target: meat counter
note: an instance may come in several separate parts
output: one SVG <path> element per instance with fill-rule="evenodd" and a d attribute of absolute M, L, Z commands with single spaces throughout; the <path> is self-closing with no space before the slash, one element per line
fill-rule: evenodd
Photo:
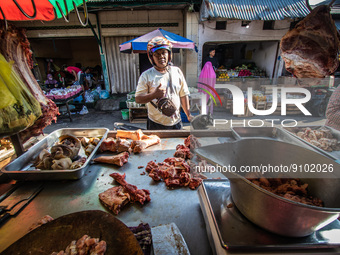
<path fill-rule="evenodd" d="M 88 210 L 100 210 L 110 212 L 99 201 L 98 194 L 118 184 L 109 175 L 115 172 L 121 174 L 125 173 L 127 182 L 136 186 L 140 189 L 149 189 L 151 201 L 142 206 L 137 203 L 126 205 L 116 217 L 128 226 L 137 226 L 140 222 L 148 223 L 151 227 L 174 222 L 180 230 L 187 244 L 191 254 L 195 255 L 222 254 L 249 254 L 249 250 L 236 252 L 227 251 L 219 244 L 216 231 L 211 225 L 212 220 L 208 211 L 206 198 L 202 194 L 202 186 L 197 190 L 191 190 L 187 187 L 176 188 L 171 190 L 166 187 L 164 182 L 154 182 L 147 174 L 143 174 L 146 166 L 149 161 L 161 162 L 168 157 L 173 157 L 177 144 L 183 144 L 185 138 L 191 133 L 187 131 L 142 131 L 147 135 L 156 134 L 162 138 L 161 143 L 150 147 L 139 154 L 131 154 L 128 162 L 121 167 L 103 164 L 93 164 L 89 166 L 81 179 L 74 181 L 52 181 L 36 182 L 37 187 L 43 183 L 43 190 L 17 216 L 13 217 L 0 227 L 0 252 L 26 234 L 30 226 L 45 215 L 51 215 L 54 219 L 70 213 Z M 229 131 L 206 132 L 194 133 L 198 138 L 202 146 L 234 141 L 233 133 Z M 226 178 L 222 173 L 205 173 L 208 178 Z M 317 254 L 324 254 L 326 250 L 312 251 Z M 117 132 L 110 132 L 107 137 L 114 137 Z M 308 250 L 300 254 L 310 254 L 312 250 Z M 282 254 L 281 250 L 276 253 L 271 250 L 271 254 Z M 113 155 L 108 153 L 102 153 L 99 155 Z M 245 242 L 248 237 L 242 234 Z M 334 253 L 334 250 L 326 252 Z M 296 250 L 291 252 L 296 254 Z"/>
<path fill-rule="evenodd" d="M 151 201 L 142 206 L 138 203 L 125 206 L 116 217 L 129 226 L 137 226 L 140 222 L 148 223 L 151 227 L 174 222 L 179 228 L 187 244 L 191 254 L 212 254 L 208 239 L 203 217 L 200 206 L 197 189 L 193 191 L 187 187 L 182 187 L 171 190 L 166 187 L 164 182 L 155 182 L 147 175 L 142 175 L 148 162 L 153 161 L 160 162 L 169 157 L 173 157 L 177 144 L 184 144 L 184 140 L 190 133 L 189 131 L 153 132 L 161 137 L 161 143 L 148 148 L 140 154 L 131 154 L 128 162 L 121 167 L 104 164 L 90 164 L 81 180 L 71 181 L 39 181 L 36 186 L 43 184 L 44 188 L 17 216 L 10 219 L 0 226 L 0 252 L 26 234 L 30 226 L 45 215 L 49 215 L 55 219 L 61 216 L 75 212 L 87 210 L 100 210 L 110 212 L 99 201 L 98 194 L 117 185 L 110 174 L 116 172 L 121 174 L 125 173 L 127 182 L 136 186 L 140 189 L 149 189 Z M 203 137 L 199 139 L 202 145 L 208 145 L 220 142 L 218 137 Z M 219 134 L 226 139 L 233 140 L 231 132 L 224 131 Z M 206 175 L 210 178 L 224 177 L 220 172 Z M 108 137 L 115 136 L 115 132 L 109 132 Z M 102 153 L 99 155 L 112 155 L 112 153 Z M 151 131 L 142 131 L 146 134 L 151 134 Z M 144 168 L 137 168 L 142 165 Z"/>

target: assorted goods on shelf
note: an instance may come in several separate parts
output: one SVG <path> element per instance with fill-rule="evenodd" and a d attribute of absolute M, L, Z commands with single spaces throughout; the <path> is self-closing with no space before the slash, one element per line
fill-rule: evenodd
<path fill-rule="evenodd" d="M 246 64 L 248 65 L 243 64 L 243 65 L 235 67 L 234 69 L 227 69 L 226 70 L 224 66 L 219 67 L 216 71 L 216 75 L 217 81 L 227 81 L 231 78 L 248 77 L 265 77 L 266 75 L 265 71 L 262 70 L 255 66 L 255 64 Z"/>
<path fill-rule="evenodd" d="M 128 94 L 127 95 L 127 99 L 126 104 L 128 108 L 145 108 L 145 104 L 140 104 L 135 102 L 135 91 L 133 91 Z"/>
<path fill-rule="evenodd" d="M 79 85 L 72 85 L 72 86 L 65 88 L 58 88 L 52 89 L 48 92 L 44 92 L 47 98 L 52 99 L 66 99 L 75 95 L 81 92 L 82 91 L 82 87 Z"/>
<path fill-rule="evenodd" d="M 135 91 L 133 91 L 128 94 L 127 95 L 127 99 L 126 104 L 128 109 L 123 109 L 122 112 L 122 118 L 125 120 L 129 119 L 131 123 L 133 123 L 146 122 L 147 116 L 147 110 L 145 104 L 140 104 L 135 102 Z"/>

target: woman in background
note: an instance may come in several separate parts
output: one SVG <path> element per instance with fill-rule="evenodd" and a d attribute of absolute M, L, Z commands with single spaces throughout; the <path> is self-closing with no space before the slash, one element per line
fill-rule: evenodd
<path fill-rule="evenodd" d="M 59 86 L 59 85 L 58 81 L 53 78 L 52 74 L 48 73 L 50 74 L 47 74 L 47 79 L 44 84 L 45 84 L 46 88 L 50 90 L 51 89 L 60 87 Z"/>
<path fill-rule="evenodd" d="M 84 79 L 84 75 L 83 71 L 79 68 L 78 67 L 70 66 L 63 65 L 62 68 L 63 71 L 68 72 L 72 74 L 74 78 L 74 82 L 77 82 L 78 80 L 79 84 L 77 85 L 83 85 Z"/>
<path fill-rule="evenodd" d="M 209 61 L 207 62 L 206 62 L 199 76 L 199 82 L 206 84 L 213 88 L 215 88 L 216 80 L 216 74 L 213 67 L 211 62 Z M 207 113 L 213 114 L 213 104 L 209 94 L 206 95 L 207 101 Z M 211 93 L 213 93 L 211 89 L 208 88 L 208 87 L 198 83 L 198 89 L 201 88 L 206 90 L 210 92 Z"/>

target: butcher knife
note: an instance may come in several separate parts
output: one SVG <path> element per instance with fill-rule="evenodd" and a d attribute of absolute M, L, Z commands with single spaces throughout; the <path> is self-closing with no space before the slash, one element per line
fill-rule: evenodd
<path fill-rule="evenodd" d="M 190 255 L 189 249 L 179 229 L 176 224 L 172 222 L 172 223 L 164 225 L 157 226 L 151 228 L 152 237 L 153 251 L 154 255 L 166 255 L 170 254 L 183 255 Z"/>
<path fill-rule="evenodd" d="M 39 187 L 35 189 L 35 191 L 25 198 L 23 198 L 12 205 L 7 207 L 3 206 L 0 213 L 2 213 L 0 217 L 0 225 L 9 219 L 9 217 L 14 216 L 15 216 L 27 205 L 36 197 L 43 188 L 43 187 L 41 184 Z"/>

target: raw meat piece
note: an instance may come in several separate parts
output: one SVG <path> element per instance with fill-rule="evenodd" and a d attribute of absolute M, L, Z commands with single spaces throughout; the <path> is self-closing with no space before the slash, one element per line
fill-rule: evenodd
<path fill-rule="evenodd" d="M 184 145 L 179 144 L 179 145 L 176 146 L 176 152 L 174 153 L 174 157 L 177 157 L 185 159 L 190 159 L 194 156 L 193 155 L 190 150 L 190 148 L 189 148 Z"/>
<path fill-rule="evenodd" d="M 6 29 L 3 22 L 0 25 L 0 53 L 5 57 L 7 61 L 13 61 L 13 68 L 20 76 L 22 80 L 30 90 L 32 94 L 40 103 L 42 111 L 42 116 L 36 120 L 33 125 L 20 133 L 20 137 L 23 143 L 33 136 L 37 136 L 43 133 L 43 129 L 47 126 L 50 125 L 53 120 L 56 120 L 56 116 L 60 114 L 58 108 L 54 102 L 46 97 L 39 85 L 31 70 L 33 68 L 32 53 L 30 49 L 30 44 L 26 36 L 24 28 L 17 28 L 12 24 L 8 24 L 8 28 Z"/>
<path fill-rule="evenodd" d="M 118 153 L 123 152 L 131 151 L 130 150 L 131 143 L 125 139 L 122 139 L 118 137 L 116 141 L 116 145 L 117 151 Z"/>
<path fill-rule="evenodd" d="M 160 143 L 161 140 L 160 139 L 157 135 L 151 135 L 146 138 L 147 139 L 140 140 L 136 140 L 131 143 L 131 147 L 134 153 L 139 153 L 146 148 L 147 148 L 153 145 Z"/>
<path fill-rule="evenodd" d="M 125 191 L 123 186 L 118 186 L 109 189 L 99 194 L 99 198 L 102 203 L 107 207 L 115 214 L 117 215 L 124 206 L 128 203 L 130 199 L 130 195 Z"/>
<path fill-rule="evenodd" d="M 47 215 L 44 216 L 44 217 L 39 220 L 35 223 L 32 224 L 28 231 L 31 231 L 53 220 L 54 220 L 51 216 Z"/>
<path fill-rule="evenodd" d="M 285 61 L 286 69 L 298 78 L 322 78 L 333 73 L 337 69 L 339 62 L 338 58 L 339 40 L 339 34 L 330 13 L 330 7 L 325 5 L 321 5 L 312 10 L 310 14 L 297 24 L 294 29 L 287 32 L 285 36 L 281 39 L 280 47 L 282 52 L 281 55 Z"/>
<path fill-rule="evenodd" d="M 107 151 L 116 152 L 117 151 L 115 139 L 114 141 L 114 138 L 110 137 L 105 139 L 104 139 L 100 146 L 100 151 L 105 152 L 103 151 Z"/>
<path fill-rule="evenodd" d="M 139 129 L 135 131 L 131 131 L 117 130 L 117 131 L 116 137 L 119 138 L 125 138 L 135 140 L 142 140 L 143 136 L 144 136 L 143 131 L 142 133 L 141 129 Z"/>
<path fill-rule="evenodd" d="M 97 158 L 94 159 L 94 162 L 97 162 L 111 164 L 119 166 L 124 166 L 122 165 L 128 162 L 129 154 L 128 152 L 124 152 L 117 155 L 111 156 L 101 156 Z"/>
<path fill-rule="evenodd" d="M 146 202 L 147 202 L 151 201 L 150 194 L 149 190 L 143 189 L 139 189 L 134 185 L 127 183 L 125 179 L 126 174 L 121 175 L 118 173 L 113 173 L 109 175 L 116 180 L 114 181 L 116 181 L 124 187 L 125 192 L 129 193 L 131 202 L 135 202 L 137 201 L 141 203 L 142 205 Z"/>
<path fill-rule="evenodd" d="M 201 145 L 197 138 L 193 135 L 189 135 L 184 141 L 184 145 L 187 147 L 191 149 L 195 149 L 196 148 L 201 147 Z"/>

